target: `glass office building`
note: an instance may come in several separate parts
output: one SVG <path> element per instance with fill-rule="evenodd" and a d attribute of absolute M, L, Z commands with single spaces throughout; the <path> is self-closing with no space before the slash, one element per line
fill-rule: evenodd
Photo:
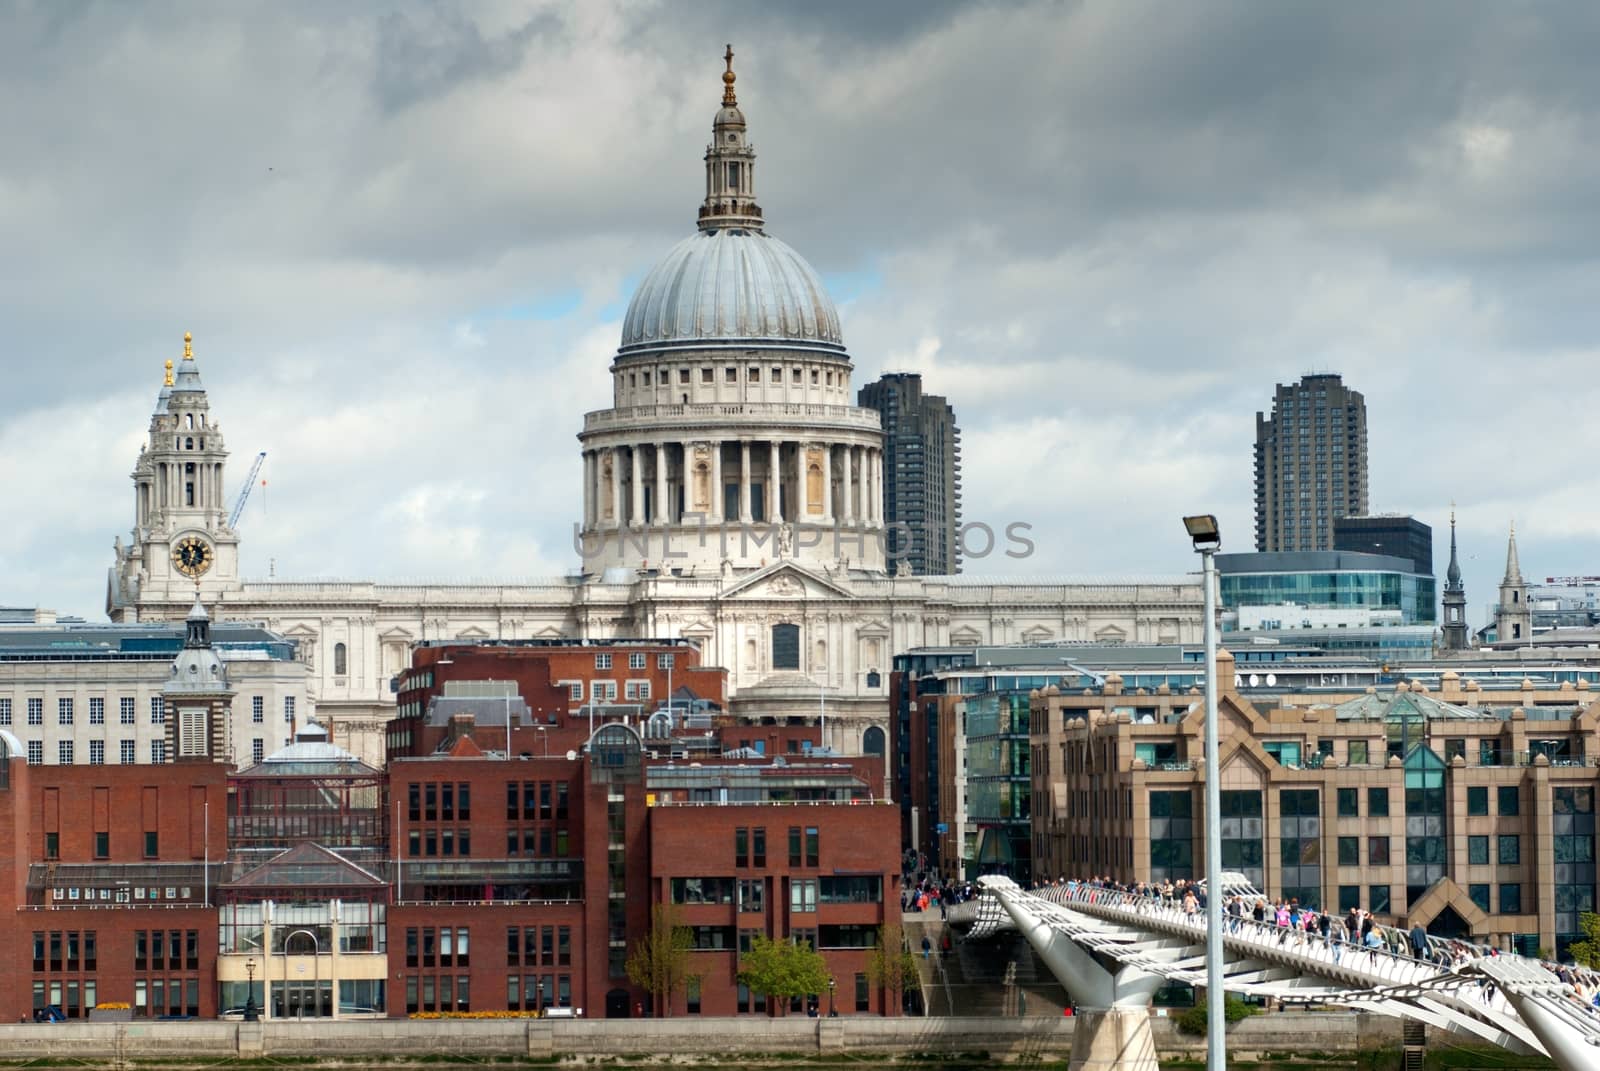
<path fill-rule="evenodd" d="M 1410 558 L 1354 552 L 1225 553 L 1216 556 L 1222 606 L 1229 611 L 1240 607 L 1290 604 L 1321 609 L 1357 608 L 1400 611 L 1402 625 L 1434 625 L 1437 621 L 1437 585 L 1433 575 L 1419 572 Z"/>

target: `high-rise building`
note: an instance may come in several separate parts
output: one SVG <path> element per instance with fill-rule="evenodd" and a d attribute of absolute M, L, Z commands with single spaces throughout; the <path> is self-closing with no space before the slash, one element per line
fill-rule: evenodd
<path fill-rule="evenodd" d="M 1339 374 L 1312 374 L 1291 385 L 1276 385 L 1272 417 L 1256 413 L 1255 477 L 1256 549 L 1260 551 L 1324 551 L 1334 549 L 1334 522 L 1339 517 L 1367 515 L 1368 498 L 1366 409 L 1363 394 L 1345 387 Z"/>
<path fill-rule="evenodd" d="M 1411 559 L 1418 574 L 1433 575 L 1433 540 L 1431 526 L 1409 515 L 1387 514 L 1370 516 L 1345 516 L 1334 520 L 1334 550 L 1339 551 L 1380 554 Z"/>
<path fill-rule="evenodd" d="M 858 391 L 858 406 L 878 410 L 883 422 L 885 457 L 883 486 L 888 554 L 892 562 L 905 561 L 912 572 L 918 575 L 951 575 L 960 570 L 960 434 L 952 408 L 944 397 L 924 394 L 919 373 L 889 373 Z"/>

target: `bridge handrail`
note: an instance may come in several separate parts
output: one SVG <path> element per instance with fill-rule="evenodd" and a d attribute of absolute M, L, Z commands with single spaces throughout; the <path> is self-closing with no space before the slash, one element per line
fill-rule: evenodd
<path fill-rule="evenodd" d="M 1371 951 L 1411 964 L 1427 963 L 1441 969 L 1441 973 L 1454 973 L 1437 957 L 1448 956 L 1451 963 L 1458 952 L 1466 954 L 1470 959 L 1508 957 L 1544 966 L 1542 962 L 1499 952 L 1490 946 L 1476 944 L 1456 938 L 1426 937 L 1427 956 L 1421 957 L 1393 951 L 1395 946 L 1408 950 L 1412 948 L 1409 932 L 1397 927 L 1374 924 L 1374 929 L 1394 937 L 1393 944 L 1385 935 L 1383 947 L 1372 949 L 1357 938 L 1336 942 L 1331 936 L 1324 939 L 1318 929 L 1307 930 L 1302 927 L 1279 927 L 1275 922 L 1259 921 L 1247 914 L 1243 917 L 1224 915 L 1225 926 L 1235 921 L 1252 924 L 1273 933 L 1283 931 L 1298 933 L 1328 944 L 1338 943 L 1362 951 Z M 1094 884 L 1069 883 L 1024 890 L 1052 902 L 1107 903 L 1106 896 L 1118 897 L 1122 905 L 1138 907 L 1148 902 L 1181 911 L 1175 901 L 1162 898 L 1152 890 L 1141 892 L 1116 889 Z M 1577 967 L 1576 971 L 1589 987 L 1600 985 L 1600 973 Z M 1266 895 L 1251 889 L 1241 888 L 1237 892 L 1247 900 L 1271 901 Z M 1197 905 L 1195 918 L 1204 919 L 1204 908 Z"/>

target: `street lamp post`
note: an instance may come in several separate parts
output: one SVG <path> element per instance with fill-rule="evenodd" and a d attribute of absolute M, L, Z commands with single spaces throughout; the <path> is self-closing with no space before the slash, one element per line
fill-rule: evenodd
<path fill-rule="evenodd" d="M 830 976 L 828 983 L 830 1003 L 829 1004 L 829 1017 L 836 1017 L 835 1002 L 835 998 L 836 980 Z"/>
<path fill-rule="evenodd" d="M 245 966 L 247 973 L 247 1001 L 244 1008 L 243 1021 L 248 1022 L 259 1022 L 258 1008 L 254 999 L 253 978 L 256 965 L 252 958 L 247 960 Z"/>
<path fill-rule="evenodd" d="M 1220 840 L 1220 772 L 1218 758 L 1218 697 L 1216 620 L 1216 576 L 1214 556 L 1220 547 L 1220 532 L 1214 515 L 1186 516 L 1183 522 L 1196 550 L 1202 557 L 1205 664 L 1205 740 L 1204 793 L 1206 909 L 1207 935 L 1206 957 L 1207 977 L 1207 1071 L 1226 1071 L 1222 928 L 1222 874 Z"/>

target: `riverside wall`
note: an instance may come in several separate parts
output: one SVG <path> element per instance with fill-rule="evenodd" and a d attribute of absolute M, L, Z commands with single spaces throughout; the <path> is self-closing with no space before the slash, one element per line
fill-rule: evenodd
<path fill-rule="evenodd" d="M 177 1063 L 271 1056 L 317 1057 L 491 1055 L 576 1059 L 631 1056 L 715 1058 L 767 1054 L 987 1054 L 995 1058 L 1068 1056 L 1075 1024 L 1073 1018 L 861 1018 L 682 1018 L 659 1020 L 401 1020 L 248 1023 L 236 1022 L 139 1022 L 0 1025 L 0 1062 L 66 1058 L 107 1062 L 165 1060 Z M 1342 1052 L 1399 1043 L 1400 1021 L 1365 1013 L 1290 1013 L 1253 1017 L 1228 1028 L 1230 1053 Z M 1204 1040 L 1179 1033 L 1172 1019 L 1157 1018 L 1151 1023 L 1161 1057 L 1204 1054 Z"/>

